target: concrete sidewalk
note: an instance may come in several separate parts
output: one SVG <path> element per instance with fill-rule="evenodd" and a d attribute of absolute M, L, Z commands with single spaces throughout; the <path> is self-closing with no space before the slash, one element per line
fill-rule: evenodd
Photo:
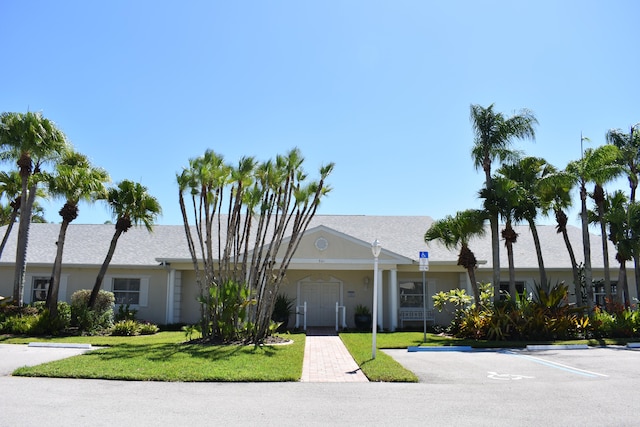
<path fill-rule="evenodd" d="M 307 335 L 306 340 L 301 382 L 368 382 L 367 378 L 362 372 L 338 336 L 321 336 Z"/>

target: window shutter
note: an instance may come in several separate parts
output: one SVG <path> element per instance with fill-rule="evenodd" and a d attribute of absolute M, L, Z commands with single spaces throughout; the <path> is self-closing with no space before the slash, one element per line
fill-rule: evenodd
<path fill-rule="evenodd" d="M 103 279 L 103 281 L 101 289 L 107 291 L 112 292 L 113 290 L 113 280 L 112 276 L 105 276 Z"/>
<path fill-rule="evenodd" d="M 146 277 L 140 279 L 140 285 L 139 302 L 139 306 L 144 307 L 148 305 L 149 280 L 149 279 L 150 278 Z"/>
<path fill-rule="evenodd" d="M 32 299 L 33 289 L 33 276 L 31 275 L 26 275 L 25 278 L 24 286 L 23 291 L 23 300 L 24 304 L 28 304 L 32 302 L 31 299 Z"/>
<path fill-rule="evenodd" d="M 66 296 L 68 279 L 69 274 L 63 274 L 65 275 L 61 275 L 58 293 L 58 300 L 61 301 L 65 301 L 67 300 Z"/>

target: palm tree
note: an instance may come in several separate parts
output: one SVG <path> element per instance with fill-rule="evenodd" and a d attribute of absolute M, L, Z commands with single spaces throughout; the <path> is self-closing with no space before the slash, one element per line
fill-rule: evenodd
<path fill-rule="evenodd" d="M 475 276 L 475 270 L 477 266 L 477 261 L 474 254 L 469 247 L 469 242 L 472 238 L 483 236 L 486 231 L 484 225 L 487 215 L 486 211 L 470 209 L 456 213 L 455 217 L 449 216 L 435 222 L 431 226 L 426 232 L 424 236 L 425 243 L 434 240 L 438 240 L 448 249 L 460 248 L 457 265 L 459 265 L 466 269 L 470 280 L 474 295 L 474 299 L 477 306 L 480 306 L 480 294 Z"/>
<path fill-rule="evenodd" d="M 507 252 L 509 276 L 509 292 L 511 299 L 515 301 L 517 296 L 517 291 L 515 283 L 515 267 L 513 245 L 517 242 L 518 234 L 513 227 L 513 223 L 520 221 L 523 217 L 523 213 L 521 210 L 522 203 L 525 199 L 525 195 L 523 189 L 519 187 L 516 182 L 499 175 L 493 177 L 493 186 L 490 190 L 485 188 L 479 191 L 479 196 L 484 199 L 483 203 L 486 211 L 491 215 L 497 215 L 505 221 L 505 226 L 501 233 L 502 238 L 504 239 Z"/>
<path fill-rule="evenodd" d="M 578 184 L 580 189 L 582 230 L 583 240 L 585 285 L 587 292 L 589 309 L 593 306 L 592 270 L 591 263 L 590 240 L 588 228 L 589 223 L 586 200 L 587 198 L 587 183 L 592 182 L 601 184 L 607 182 L 613 177 L 619 175 L 619 166 L 615 163 L 619 155 L 619 150 L 614 145 L 605 145 L 594 149 L 586 149 L 583 154 L 580 160 L 570 162 L 565 169 L 565 172 L 571 176 L 574 182 Z M 606 232 L 601 236 L 606 244 Z M 605 265 L 605 269 L 608 269 L 608 259 Z"/>
<path fill-rule="evenodd" d="M 33 204 L 35 200 L 41 169 L 44 164 L 59 157 L 67 147 L 66 137 L 56 126 L 53 122 L 43 117 L 41 113 L 1 113 L 0 118 L 0 158 L 15 160 L 19 168 L 22 183 L 21 187 L 20 212 L 15 269 L 13 297 L 16 304 L 23 305 L 23 293 L 26 269 L 26 259 L 29 229 Z"/>
<path fill-rule="evenodd" d="M 606 137 L 607 142 L 616 146 L 620 151 L 621 156 L 618 161 L 624 168 L 629 182 L 630 190 L 630 195 L 629 199 L 632 204 L 636 201 L 635 197 L 640 173 L 640 123 L 630 127 L 630 131 L 628 134 L 620 129 L 612 129 L 607 132 Z M 635 281 L 638 295 L 640 296 L 640 262 L 638 254 L 636 252 L 633 256 L 634 264 Z"/>
<path fill-rule="evenodd" d="M 516 158 L 518 154 L 509 149 L 514 139 L 535 139 L 534 125 L 538 124 L 533 112 L 524 109 L 510 117 L 506 117 L 501 113 L 494 112 L 492 103 L 489 107 L 485 108 L 478 105 L 471 105 L 471 111 L 470 116 L 475 136 L 472 151 L 472 156 L 476 169 L 482 168 L 485 174 L 485 188 L 490 190 L 492 186 L 491 167 L 494 160 L 503 161 Z M 495 299 L 499 300 L 500 265 L 498 223 L 498 215 L 493 213 L 490 217 L 494 291 Z"/>
<path fill-rule="evenodd" d="M 66 202 L 59 212 L 62 219 L 57 244 L 57 250 L 50 283 L 47 295 L 47 305 L 51 319 L 55 319 L 57 315 L 57 306 L 61 272 L 62 259 L 67 228 L 70 223 L 77 218 L 79 210 L 78 206 L 79 200 L 92 201 L 102 198 L 106 198 L 107 193 L 105 183 L 109 181 L 108 173 L 104 170 L 92 166 L 85 155 L 69 150 L 56 166 L 55 174 L 49 178 L 49 191 L 51 195 L 65 198 Z"/>
<path fill-rule="evenodd" d="M 89 300 L 88 307 L 93 308 L 95 303 L 107 270 L 116 248 L 117 242 L 122 233 L 127 232 L 133 225 L 137 225 L 141 223 L 146 227 L 148 231 L 152 231 L 154 223 L 157 217 L 161 212 L 161 208 L 157 199 L 148 194 L 146 187 L 128 180 L 123 180 L 116 187 L 109 189 L 107 199 L 109 205 L 116 220 L 114 236 L 112 238 L 109 249 L 97 277 Z"/>
<path fill-rule="evenodd" d="M 514 163 L 502 165 L 497 172 L 503 176 L 517 183 L 519 188 L 523 193 L 519 201 L 517 206 L 519 214 L 529 225 L 535 248 L 539 267 L 540 281 L 541 286 L 548 286 L 541 246 L 536 224 L 536 218 L 539 210 L 542 208 L 540 183 L 542 178 L 548 175 L 556 172 L 555 168 L 543 159 L 538 157 L 525 157 Z"/>
<path fill-rule="evenodd" d="M 543 214 L 548 215 L 553 211 L 556 221 L 556 233 L 562 234 L 571 262 L 576 303 L 579 307 L 583 304 L 582 297 L 582 283 L 579 266 L 567 231 L 568 218 L 565 211 L 572 206 L 571 191 L 575 183 L 573 177 L 563 171 L 552 173 L 541 178 L 539 182 L 540 198 Z"/>
<path fill-rule="evenodd" d="M 630 300 L 626 270 L 626 261 L 631 260 L 634 254 L 637 254 L 640 248 L 640 205 L 636 202 L 629 202 L 623 192 L 618 190 L 612 195 L 608 199 L 609 208 L 605 214 L 605 218 L 609 226 L 609 238 L 616 247 L 617 251 L 616 258 L 619 262 L 618 289 L 618 299 L 621 291 L 624 296 L 624 303 L 626 307 L 630 307 Z"/>
<path fill-rule="evenodd" d="M 7 200 L 8 205 L 6 207 L 10 208 L 6 220 L 2 223 L 8 225 L 2 241 L 0 244 L 0 257 L 1 257 L 8 238 L 16 221 L 19 211 L 21 200 L 20 201 L 21 187 L 21 178 L 18 172 L 14 170 L 10 172 L 2 171 L 0 173 L 0 192 Z"/>

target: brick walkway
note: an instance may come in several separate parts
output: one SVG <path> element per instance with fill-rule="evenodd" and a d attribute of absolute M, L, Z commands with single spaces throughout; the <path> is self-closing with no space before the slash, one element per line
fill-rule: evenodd
<path fill-rule="evenodd" d="M 307 335 L 306 340 L 301 382 L 368 382 L 367 378 L 362 372 L 338 336 L 311 336 Z"/>

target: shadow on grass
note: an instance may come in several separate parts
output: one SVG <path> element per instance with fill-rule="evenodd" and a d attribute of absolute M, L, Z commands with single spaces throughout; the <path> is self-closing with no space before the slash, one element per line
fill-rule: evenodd
<path fill-rule="evenodd" d="M 140 358 L 155 362 L 160 361 L 168 361 L 176 357 L 180 357 L 199 358 L 208 361 L 214 361 L 228 359 L 240 354 L 258 354 L 269 357 L 276 356 L 279 349 L 269 346 L 262 346 L 256 347 L 252 345 L 243 346 L 239 345 L 213 345 L 170 343 L 149 345 L 121 344 L 114 347 L 99 349 L 86 354 L 85 357 L 93 357 L 105 361 L 124 358 Z"/>

